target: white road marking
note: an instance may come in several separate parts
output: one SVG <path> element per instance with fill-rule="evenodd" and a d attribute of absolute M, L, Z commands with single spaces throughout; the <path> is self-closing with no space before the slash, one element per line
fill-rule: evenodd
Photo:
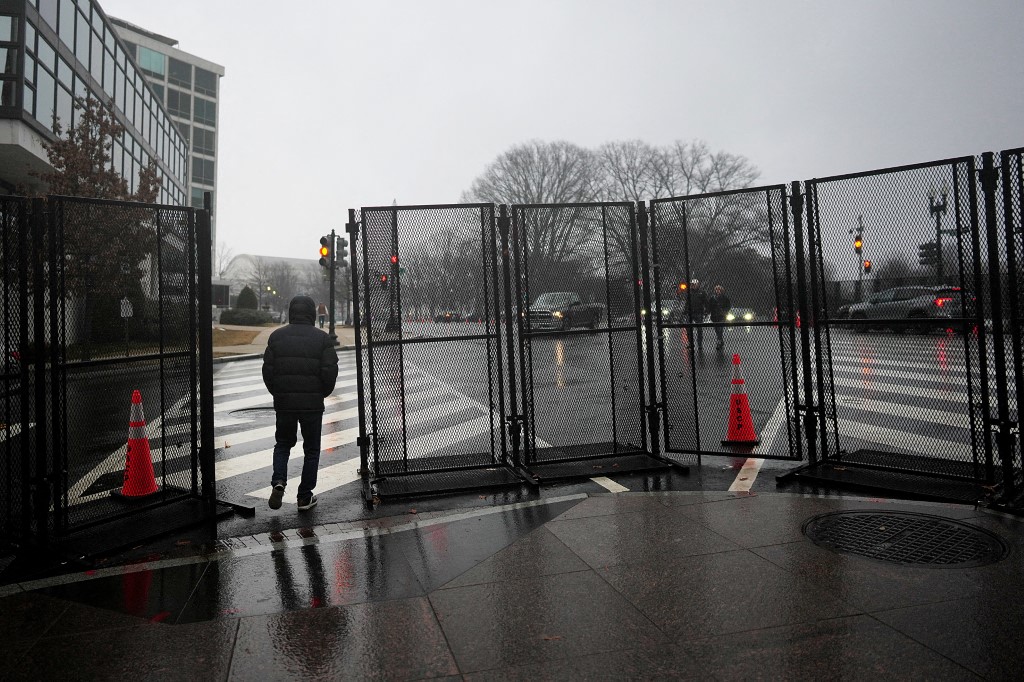
<path fill-rule="evenodd" d="M 839 387 L 855 389 L 863 393 L 882 394 L 898 396 L 911 396 L 956 402 L 964 402 L 964 409 L 966 409 L 966 401 L 967 395 L 966 391 L 950 391 L 938 389 L 931 389 L 895 384 L 885 384 L 869 380 L 848 379 L 836 377 L 834 381 L 834 386 Z M 853 395 L 848 393 L 841 394 L 837 393 L 837 398 L 841 395 Z"/>
<path fill-rule="evenodd" d="M 908 437 L 907 431 L 886 428 L 845 419 L 837 419 L 839 435 L 888 446 L 899 452 L 910 451 L 934 457 L 941 457 L 943 453 L 948 453 L 948 459 L 970 461 L 972 456 L 970 442 L 963 443 L 914 434 Z M 954 445 L 960 452 L 953 452 Z"/>
<path fill-rule="evenodd" d="M 727 491 L 734 492 L 748 492 L 752 486 L 765 459 L 757 458 L 747 458 L 738 473 L 736 478 Z"/>
<path fill-rule="evenodd" d="M 360 479 L 358 471 L 360 461 L 358 456 L 340 463 L 321 468 L 318 473 L 316 486 L 313 494 L 320 494 Z M 271 487 L 269 486 L 247 493 L 248 496 L 264 499 L 269 499 Z M 297 496 L 297 491 L 302 475 L 288 478 L 286 490 L 293 491 Z M 296 504 L 295 495 L 289 494 L 285 502 L 289 504 Z"/>
<path fill-rule="evenodd" d="M 628 488 L 604 476 L 590 478 L 592 479 L 589 479 L 613 493 L 629 492 Z"/>
<path fill-rule="evenodd" d="M 215 398 L 220 396 L 239 394 L 259 390 L 267 391 L 261 375 L 252 377 L 246 377 L 235 379 L 231 379 L 220 382 L 215 382 L 216 386 L 223 387 L 214 389 L 213 394 Z M 339 373 L 338 378 L 341 379 L 355 375 L 356 371 Z M 338 384 L 335 386 L 353 385 L 350 383 L 346 384 Z"/>
<path fill-rule="evenodd" d="M 252 453 L 217 461 L 216 466 L 216 480 L 219 481 L 259 469 L 273 466 L 273 447 Z M 332 433 L 323 435 L 321 439 L 321 453 L 354 442 L 359 434 L 359 426 Z M 298 444 L 292 451 L 292 457 L 302 457 L 301 448 Z"/>

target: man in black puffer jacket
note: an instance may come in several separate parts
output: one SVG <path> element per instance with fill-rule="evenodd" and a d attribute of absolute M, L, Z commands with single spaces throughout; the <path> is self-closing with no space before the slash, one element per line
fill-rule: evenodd
<path fill-rule="evenodd" d="M 262 370 L 264 383 L 273 397 L 276 414 L 276 428 L 273 458 L 272 490 L 268 506 L 273 509 L 280 509 L 287 480 L 287 466 L 291 448 L 297 443 L 297 426 L 302 430 L 304 459 L 297 497 L 298 509 L 303 512 L 316 505 L 317 499 L 313 494 L 317 479 L 319 461 L 324 400 L 334 390 L 338 373 L 338 358 L 333 341 L 326 333 L 315 326 L 316 308 L 312 297 L 298 295 L 290 302 L 288 316 L 289 324 L 274 331 L 269 337 Z"/>

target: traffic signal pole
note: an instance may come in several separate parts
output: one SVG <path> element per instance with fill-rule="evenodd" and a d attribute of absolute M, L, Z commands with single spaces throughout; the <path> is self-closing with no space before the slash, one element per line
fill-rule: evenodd
<path fill-rule="evenodd" d="M 329 336 L 333 342 L 337 343 L 337 337 L 335 331 L 335 266 L 336 258 L 335 254 L 337 241 L 335 231 L 333 227 L 330 236 L 329 263 L 329 303 L 328 308 Z"/>

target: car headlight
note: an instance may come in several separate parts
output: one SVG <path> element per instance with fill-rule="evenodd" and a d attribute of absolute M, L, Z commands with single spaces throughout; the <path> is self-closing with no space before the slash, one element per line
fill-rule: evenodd
<path fill-rule="evenodd" d="M 743 316 L 745 320 L 749 321 L 753 319 L 753 314 L 751 313 L 747 313 Z"/>
<path fill-rule="evenodd" d="M 731 321 L 735 320 L 735 315 L 731 313 L 728 313 L 726 316 L 726 320 L 729 321 Z"/>
<path fill-rule="evenodd" d="M 664 316 L 668 316 L 670 313 L 669 309 L 662 309 L 662 315 Z"/>
<path fill-rule="evenodd" d="M 555 311 L 552 313 L 553 317 L 558 318 L 560 319 L 564 317 L 564 316 L 563 312 L 559 311 Z"/>

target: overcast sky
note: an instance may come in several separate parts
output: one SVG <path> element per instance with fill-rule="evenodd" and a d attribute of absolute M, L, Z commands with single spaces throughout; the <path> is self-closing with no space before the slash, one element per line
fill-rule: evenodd
<path fill-rule="evenodd" d="M 531 2 L 472 0 L 307 0 L 285 3 L 262 0 L 100 0 L 106 13 L 178 40 L 180 49 L 225 66 L 220 99 L 217 240 L 239 253 L 315 258 L 319 235 L 344 225 L 348 207 L 455 202 L 487 164 L 511 146 L 528 140 L 566 140 L 589 148 L 614 140 L 640 139 L 657 145 L 702 138 L 715 149 L 745 155 L 761 170 L 764 185 L 1024 146 L 1024 0 L 540 0 Z"/>

